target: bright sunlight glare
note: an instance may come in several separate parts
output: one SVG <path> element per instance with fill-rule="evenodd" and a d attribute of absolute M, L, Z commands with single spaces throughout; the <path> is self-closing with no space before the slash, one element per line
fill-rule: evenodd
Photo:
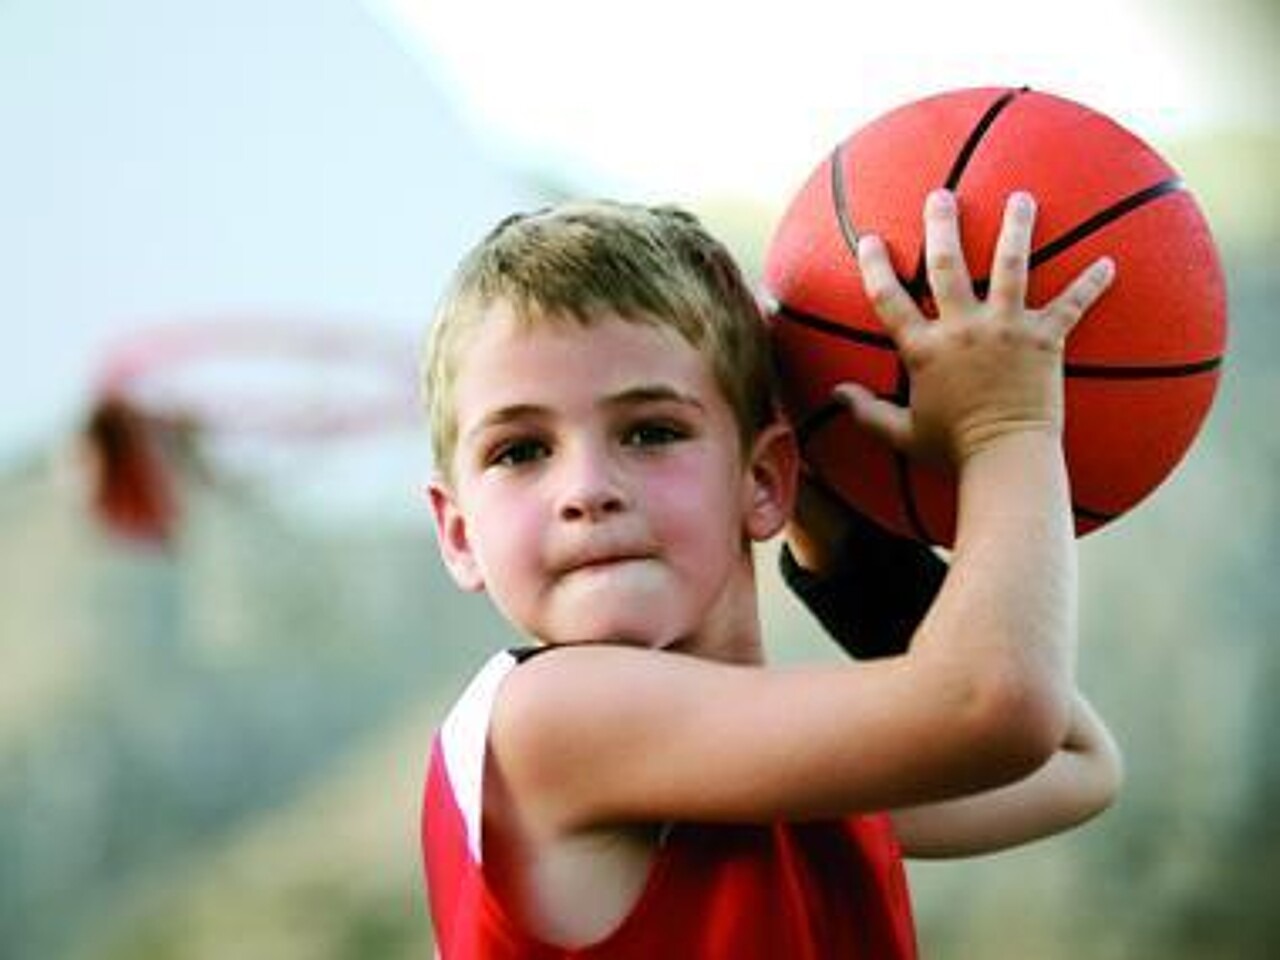
<path fill-rule="evenodd" d="M 1152 138 L 1178 134 L 1205 121 L 1211 106 L 1175 42 L 1129 0 L 1084 0 L 1032 9 L 1026 0 L 980 0 L 946 5 L 917 0 L 862 4 L 796 0 L 749 9 L 740 3 L 657 0 L 632 6 L 561 0 L 527 4 L 485 0 L 367 0 L 410 47 L 418 51 L 482 135 L 575 183 L 586 180 L 638 194 L 681 200 L 702 196 L 738 196 L 772 203 L 795 187 L 826 149 L 861 124 L 900 103 L 949 88 L 985 85 L 1027 85 L 1086 102 Z"/>

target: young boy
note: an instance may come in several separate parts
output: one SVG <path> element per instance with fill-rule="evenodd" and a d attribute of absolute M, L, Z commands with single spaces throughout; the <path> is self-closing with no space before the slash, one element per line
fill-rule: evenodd
<path fill-rule="evenodd" d="M 938 594 L 892 656 L 795 670 L 765 666 L 751 545 L 788 529 L 788 577 L 829 624 L 857 621 L 829 574 L 846 569 L 856 597 L 857 561 L 843 545 L 879 542 L 813 487 L 792 515 L 801 470 L 794 436 L 775 408 L 767 334 L 756 302 L 726 252 L 689 216 L 673 209 L 578 203 L 503 221 L 462 264 L 435 320 L 425 377 L 437 472 L 430 493 L 443 560 L 461 589 L 484 592 L 532 645 L 494 656 L 459 699 L 434 742 L 424 808 L 424 848 L 435 936 L 443 958 L 912 958 L 915 939 L 900 855 L 949 856 L 996 849 L 1071 827 L 1108 805 L 1118 784 L 1118 759 L 1106 730 L 1074 689 L 1076 572 L 1061 436 L 1061 348 L 1070 328 L 1110 282 L 1110 263 L 1095 264 L 1042 310 L 1023 307 L 1033 210 L 1030 197 L 1011 197 L 985 302 L 975 298 L 962 256 L 954 199 L 940 192 L 926 204 L 927 264 L 939 318 L 927 321 L 896 280 L 882 243 L 867 236 L 857 254 L 867 288 L 911 375 L 911 409 L 897 409 L 850 384 L 837 391 L 853 417 L 912 455 L 950 459 L 960 479 L 960 526 L 945 579 L 896 543 Z"/>

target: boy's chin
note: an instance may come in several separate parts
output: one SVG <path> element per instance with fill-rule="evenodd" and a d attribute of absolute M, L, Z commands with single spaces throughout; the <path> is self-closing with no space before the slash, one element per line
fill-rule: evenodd
<path fill-rule="evenodd" d="M 551 638 L 551 642 L 565 644 L 577 644 L 606 643 L 653 649 L 669 648 L 678 643 L 682 633 L 672 625 L 656 623 L 654 615 L 612 616 L 599 616 L 600 611 L 596 611 L 596 616 L 579 618 L 572 624 L 566 624 L 564 629 L 551 631 L 556 635 Z"/>
<path fill-rule="evenodd" d="M 581 632 L 561 642 L 568 644 L 610 644 L 650 649 L 669 649 L 678 642 L 678 638 L 670 637 L 655 633 L 652 629 L 641 629 L 623 625 L 605 626 Z"/>
<path fill-rule="evenodd" d="M 615 643 L 643 647 L 665 647 L 687 632 L 676 607 L 677 601 L 670 584 L 641 570 L 639 577 L 633 573 L 626 578 L 581 578 L 565 585 L 548 611 L 550 632 L 564 643 Z"/>

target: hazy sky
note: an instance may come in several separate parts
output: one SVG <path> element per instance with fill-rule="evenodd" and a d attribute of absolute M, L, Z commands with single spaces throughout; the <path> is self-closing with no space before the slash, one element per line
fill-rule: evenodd
<path fill-rule="evenodd" d="M 206 320 L 324 322 L 400 331 L 416 347 L 438 289 L 460 254 L 493 220 L 531 198 L 503 157 L 487 156 L 424 68 L 359 0 L 111 0 L 0 0 L 0 313 L 5 329 L 0 427 L 0 461 L 67 434 L 84 414 L 97 368 L 118 340 L 142 329 Z"/>
<path fill-rule="evenodd" d="M 334 318 L 419 332 L 448 269 L 484 226 L 531 197 L 530 169 L 579 191 L 692 202 L 712 196 L 746 198 L 777 209 L 832 144 L 874 116 L 911 99 L 956 86 L 1026 84 L 1084 101 L 1128 124 L 1155 143 L 1226 126 L 1272 124 L 1280 109 L 1274 52 L 1279 43 L 1271 0 L 1081 0 L 1043 5 L 1024 0 L 745 3 L 740 0 L 648 0 L 633 5 L 581 0 L 115 0 L 0 0 L 0 310 L 7 341 L 0 412 L 0 462 L 73 426 L 84 411 L 94 370 L 113 339 L 150 324 L 215 317 Z"/>
<path fill-rule="evenodd" d="M 500 143 L 529 151 L 551 170 L 583 171 L 626 189 L 684 199 L 712 194 L 750 195 L 773 204 L 840 138 L 874 115 L 927 93 L 973 85 L 1028 85 L 1075 98 L 1113 115 L 1155 142 L 1220 125 L 1271 123 L 1280 112 L 1272 41 L 1277 35 L 1269 0 L 1195 4 L 1193 0 L 1073 0 L 1069 3 L 1036 3 L 1031 0 L 969 0 L 963 3 L 898 0 L 877 3 L 789 0 L 779 3 L 667 0 L 622 5 L 583 0 L 500 1 L 369 0 L 370 4 L 432 61 L 432 67 L 472 121 Z"/>

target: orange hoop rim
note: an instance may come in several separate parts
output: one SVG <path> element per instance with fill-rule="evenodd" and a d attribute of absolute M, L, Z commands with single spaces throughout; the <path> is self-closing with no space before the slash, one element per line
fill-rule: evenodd
<path fill-rule="evenodd" d="M 111 344 L 104 353 L 93 383 L 96 397 L 120 397 L 157 420 L 190 424 L 224 434 L 300 440 L 319 439 L 408 426 L 418 422 L 416 344 L 408 336 L 392 328 L 357 322 L 237 316 L 169 322 L 138 327 Z M 350 372 L 360 371 L 379 388 L 370 395 L 355 396 L 334 377 L 322 395 L 311 394 L 304 401 L 281 390 L 233 388 L 219 391 L 195 385 L 194 371 L 202 365 L 242 362 L 296 362 Z"/>

